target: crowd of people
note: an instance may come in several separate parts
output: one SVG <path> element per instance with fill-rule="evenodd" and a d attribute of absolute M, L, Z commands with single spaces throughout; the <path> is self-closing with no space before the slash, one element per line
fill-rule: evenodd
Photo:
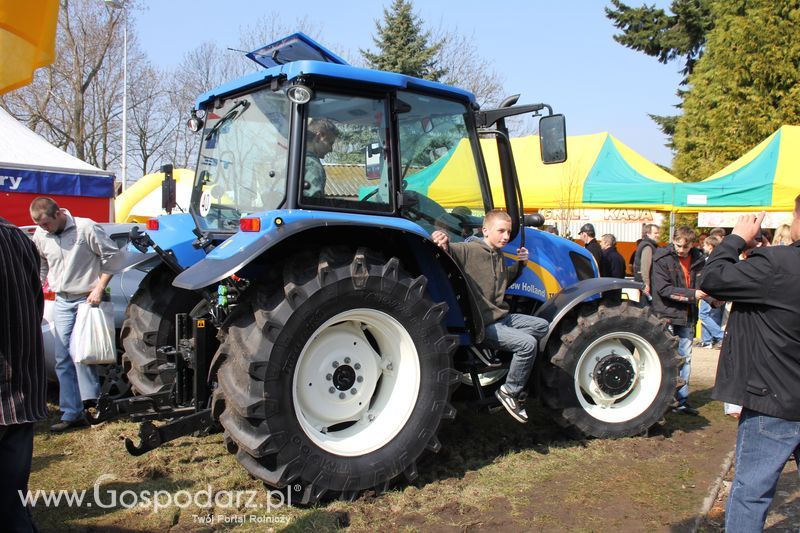
<path fill-rule="evenodd" d="M 725 412 L 739 419 L 733 480 L 726 507 L 725 528 L 728 533 L 762 531 L 784 465 L 793 457 L 800 469 L 800 298 L 800 200 L 797 196 L 792 224 L 779 226 L 772 237 L 761 226 L 765 214 L 741 216 L 730 234 L 721 227 L 699 237 L 691 227 L 678 227 L 669 244 L 660 248 L 658 241 L 658 226 L 646 224 L 631 262 L 634 278 L 643 283 L 643 292 L 651 296 L 654 313 L 668 321 L 671 333 L 678 339 L 678 352 L 684 362 L 680 372 L 682 386 L 677 390 L 675 412 L 695 416 L 700 413 L 688 402 L 693 340 L 697 321 L 701 320 L 701 339 L 694 345 L 721 350 L 712 398 L 724 402 Z M 580 238 L 599 263 L 601 274 L 613 275 L 617 258 L 603 253 L 598 258 L 593 225 L 587 224 L 580 229 Z M 611 249 L 616 239 L 608 235 L 603 237 L 603 251 Z M 723 329 L 725 309 L 729 315 Z"/>

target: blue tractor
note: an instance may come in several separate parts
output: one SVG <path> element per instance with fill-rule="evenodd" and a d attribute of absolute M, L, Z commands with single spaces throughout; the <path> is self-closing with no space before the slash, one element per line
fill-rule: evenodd
<path fill-rule="evenodd" d="M 127 374 L 138 397 L 99 403 L 97 421 L 127 413 L 142 422 L 140 446 L 127 441 L 130 452 L 139 454 L 171 439 L 203 428 L 222 427 L 228 449 L 251 474 L 275 488 L 294 487 L 305 504 L 329 497 L 352 498 L 365 489 L 383 490 L 399 476 L 415 479 L 419 455 L 441 448 L 436 435 L 442 420 L 456 416 L 450 395 L 462 384 L 477 397 L 468 405 L 489 405 L 508 368 L 509 354 L 491 352 L 482 343 L 484 326 L 461 268 L 430 240 L 434 229 L 446 231 L 453 242 L 468 239 L 480 231 L 483 214 L 502 202 L 513 219 L 513 238 L 505 251 L 509 262 L 523 243 L 531 252 L 530 260 L 507 293 L 513 311 L 538 315 L 551 322 L 529 385 L 531 394 L 560 422 L 593 437 L 618 437 L 640 434 L 661 420 L 677 388 L 680 362 L 665 323 L 655 318 L 647 305 L 619 298 L 620 289 L 641 287 L 632 281 L 600 278 L 591 255 L 571 241 L 531 227 L 543 221 L 524 212 L 505 118 L 547 111 L 539 122 L 541 155 L 546 164 L 567 159 L 564 120 L 545 104 L 517 105 L 513 97 L 494 110 L 480 110 L 472 93 L 404 75 L 356 68 L 300 33 L 248 54 L 267 68 L 201 95 L 196 103 L 189 126 L 200 135 L 200 151 L 190 212 L 162 216 L 148 222 L 146 234 L 134 230 L 129 252 L 118 260 L 117 269 L 138 268 L 150 271 L 131 303 L 122 333 Z M 499 159 L 503 196 L 491 189 L 484 158 Z M 168 177 L 164 184 L 166 208 L 174 190 Z M 150 419 L 172 420 L 157 427 Z"/>

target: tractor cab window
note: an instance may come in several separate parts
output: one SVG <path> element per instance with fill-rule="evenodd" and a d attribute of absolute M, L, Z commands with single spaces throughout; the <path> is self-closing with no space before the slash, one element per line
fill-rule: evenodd
<path fill-rule="evenodd" d="M 387 144 L 386 99 L 368 98 L 324 92 L 318 92 L 308 104 L 308 112 L 305 125 L 303 166 L 301 176 L 300 199 L 302 206 L 310 208 L 339 208 L 363 211 L 390 211 L 390 179 Z"/>
<path fill-rule="evenodd" d="M 201 228 L 222 231 L 237 231 L 240 218 L 244 215 L 278 208 L 284 203 L 287 177 L 290 103 L 282 92 L 265 89 L 253 93 L 228 99 L 208 110 L 205 130 L 201 142 L 198 169 L 192 199 L 192 210 Z"/>
<path fill-rule="evenodd" d="M 402 216 L 415 222 L 431 233 L 437 229 L 446 231 L 452 240 L 461 241 L 479 232 L 485 207 L 480 181 L 465 119 L 469 111 L 464 105 L 444 99 L 399 91 L 397 105 L 400 152 L 401 185 L 403 193 Z"/>

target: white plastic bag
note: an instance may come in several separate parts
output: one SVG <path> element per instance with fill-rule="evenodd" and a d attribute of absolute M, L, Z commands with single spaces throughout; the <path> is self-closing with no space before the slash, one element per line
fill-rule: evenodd
<path fill-rule="evenodd" d="M 70 340 L 70 353 L 75 363 L 88 364 L 109 364 L 116 363 L 116 352 L 113 316 L 113 305 L 109 302 L 102 302 L 99 307 L 95 307 L 85 303 L 78 306 L 75 323 Z"/>

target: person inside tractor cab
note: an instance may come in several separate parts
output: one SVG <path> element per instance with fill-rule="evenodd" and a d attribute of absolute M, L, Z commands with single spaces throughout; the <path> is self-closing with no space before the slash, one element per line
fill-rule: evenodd
<path fill-rule="evenodd" d="M 332 151 L 334 143 L 339 135 L 339 131 L 332 121 L 326 118 L 311 119 L 307 127 L 306 151 L 304 172 L 303 197 L 323 197 L 325 193 L 326 175 L 322 162 L 323 158 Z"/>
<path fill-rule="evenodd" d="M 524 424 L 528 419 L 524 405 L 527 383 L 534 365 L 538 342 L 548 331 L 548 322 L 541 318 L 510 312 L 504 297 L 509 282 L 516 277 L 518 262 L 511 268 L 506 263 L 501 249 L 510 241 L 512 220 L 505 211 L 495 209 L 486 214 L 483 224 L 483 239 L 476 239 L 461 243 L 451 243 L 447 233 L 437 230 L 432 233 L 432 240 L 455 259 L 463 269 L 485 324 L 485 344 L 494 349 L 511 351 L 513 356 L 505 382 L 496 392 L 497 399 L 515 419 Z M 522 246 L 516 250 L 519 261 L 528 262 L 528 250 Z"/>

